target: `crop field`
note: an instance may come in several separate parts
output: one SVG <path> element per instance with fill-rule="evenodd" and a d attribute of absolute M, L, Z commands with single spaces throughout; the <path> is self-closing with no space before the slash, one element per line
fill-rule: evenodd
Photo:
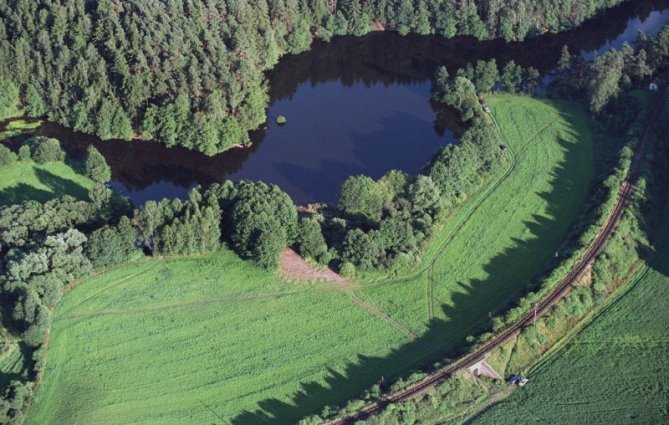
<path fill-rule="evenodd" d="M 89 279 L 69 292 L 57 309 L 50 338 L 46 371 L 27 424 L 225 423 L 238 424 L 291 423 L 309 413 L 320 412 L 326 404 L 342 404 L 382 379 L 389 380 L 408 373 L 418 364 L 434 360 L 437 353 L 453 351 L 496 308 L 515 297 L 558 251 L 570 224 L 585 199 L 593 171 L 591 134 L 580 103 L 553 103 L 516 96 L 496 96 L 488 100 L 516 162 L 512 170 L 502 169 L 490 184 L 454 215 L 428 248 L 422 263 L 428 266 L 408 277 L 352 283 L 347 287 L 334 287 L 325 283 L 303 284 L 286 282 L 274 274 L 262 272 L 226 251 L 205 257 L 143 260 Z"/>
<path fill-rule="evenodd" d="M 669 235 L 666 235 L 663 247 L 647 269 L 633 283 L 629 291 L 610 305 L 568 345 L 551 356 L 529 375 L 530 383 L 521 390 L 517 390 L 507 399 L 493 406 L 471 422 L 477 424 L 558 423 L 581 424 L 657 424 L 669 422 L 669 361 L 669 340 L 666 334 L 669 321 Z"/>
<path fill-rule="evenodd" d="M 27 200 L 35 200 L 42 202 L 64 195 L 70 195 L 80 199 L 88 199 L 88 190 L 93 184 L 91 180 L 78 173 L 70 166 L 64 163 L 50 163 L 42 165 L 31 162 L 17 162 L 6 167 L 0 169 L 0 206 L 18 203 Z"/>

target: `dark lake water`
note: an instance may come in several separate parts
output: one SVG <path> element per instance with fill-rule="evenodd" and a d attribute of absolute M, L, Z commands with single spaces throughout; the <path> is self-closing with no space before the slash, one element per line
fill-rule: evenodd
<path fill-rule="evenodd" d="M 185 197 L 191 187 L 216 181 L 247 179 L 276 183 L 299 204 L 335 201 L 340 184 L 350 175 L 363 174 L 376 178 L 393 168 L 416 174 L 447 143 L 456 143 L 462 128 L 454 112 L 430 102 L 431 77 L 438 66 L 446 65 L 451 73 L 474 60 L 496 58 L 499 65 L 511 59 L 525 66 L 533 66 L 545 74 L 555 66 L 563 44 L 569 46 L 571 51 L 590 57 L 611 47 L 618 48 L 624 41 L 633 42 L 639 29 L 652 36 L 669 18 L 669 1 L 640 1 L 627 3 L 584 25 L 576 30 L 556 35 L 543 35 L 521 43 L 483 42 L 463 37 L 446 40 L 439 37 L 410 35 L 404 37 L 390 33 L 374 33 L 360 38 L 340 37 L 328 42 L 315 42 L 310 52 L 284 57 L 269 75 L 271 100 L 266 127 L 252 133 L 253 147 L 246 149 L 235 149 L 211 158 L 179 148 L 169 149 L 155 142 L 101 141 L 93 137 L 72 132 L 55 124 L 46 123 L 36 133 L 59 138 L 71 155 L 81 156 L 91 142 L 104 154 L 112 169 L 114 187 L 131 198 L 138 205 L 149 199 Z M 287 124 L 281 127 L 274 122 L 278 115 L 287 116 Z"/>

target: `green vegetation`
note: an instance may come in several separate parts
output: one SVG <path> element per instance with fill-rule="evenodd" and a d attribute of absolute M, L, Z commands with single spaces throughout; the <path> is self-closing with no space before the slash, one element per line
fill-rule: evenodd
<path fill-rule="evenodd" d="M 86 158 L 84 164 L 84 170 L 87 177 L 98 183 L 103 183 L 108 182 L 111 178 L 111 170 L 104 157 L 92 144 L 88 149 Z"/>
<path fill-rule="evenodd" d="M 29 200 L 34 200 L 42 202 L 65 195 L 69 195 L 79 199 L 88 199 L 88 190 L 93 187 L 93 182 L 80 174 L 68 164 L 60 162 L 44 164 L 37 164 L 32 161 L 28 162 L 20 161 L 4 167 L 0 168 L 0 206 L 14 204 Z"/>
<path fill-rule="evenodd" d="M 669 389 L 664 385 L 669 379 L 669 365 L 665 360 L 669 355 L 669 348 L 665 342 L 669 307 L 669 235 L 666 235 L 664 246 L 647 269 L 640 274 L 627 293 L 608 306 L 596 319 L 565 347 L 547 358 L 529 376 L 531 383 L 473 420 L 475 424 L 505 424 L 528 421 L 546 421 L 558 423 L 617 424 L 640 423 L 663 423 L 667 417 L 666 402 L 669 397 Z"/>
<path fill-rule="evenodd" d="M 501 0 L 456 1 L 358 0 L 282 0 L 247 2 L 224 0 L 184 2 L 131 0 L 123 2 L 122 7 L 108 0 L 92 4 L 87 0 L 8 0 L 0 4 L 0 120 L 22 110 L 31 117 L 43 116 L 78 131 L 95 134 L 104 139 L 154 138 L 170 146 L 178 145 L 212 155 L 236 144 L 249 142 L 247 131 L 264 123 L 268 97 L 264 72 L 274 67 L 282 54 L 300 52 L 309 48 L 314 37 L 327 40 L 336 35 L 363 35 L 379 27 L 401 33 L 438 34 L 447 37 L 466 35 L 482 39 L 522 40 L 530 35 L 562 31 L 577 26 L 606 8 L 619 4 L 622 0 L 553 1 L 517 0 L 511 9 Z"/>
<path fill-rule="evenodd" d="M 64 421 L 75 424 L 104 420 L 109 423 L 139 422 L 160 420 L 202 422 L 222 417 L 235 423 L 293 422 L 308 413 L 318 412 L 326 404 L 340 404 L 374 384 L 382 373 L 389 380 L 405 375 L 413 366 L 461 345 L 500 301 L 518 293 L 554 254 L 582 201 L 592 172 L 591 134 L 580 103 L 555 103 L 505 95 L 492 98 L 490 103 L 505 135 L 518 160 L 506 178 L 503 168 L 490 177 L 501 184 L 487 197 L 485 189 L 471 194 L 472 201 L 456 213 L 431 244 L 424 260 L 435 259 L 435 273 L 422 273 L 396 281 L 378 281 L 367 286 L 342 289 L 323 284 L 297 287 L 239 260 L 228 251 L 196 258 L 173 260 L 147 260 L 120 267 L 77 286 L 64 299 L 56 310 L 49 348 L 49 360 L 28 424 Z M 419 178 L 411 198 L 419 205 L 430 205 L 432 186 Z M 306 251 L 323 252 L 313 230 L 301 232 Z M 503 264 L 518 264 L 522 279 L 507 280 Z M 447 251 L 435 249 L 453 232 Z M 477 255 L 465 259 L 456 253 L 476 249 Z M 488 264 L 499 267 L 500 279 L 493 276 Z M 499 298 L 483 296 L 494 286 Z M 425 297 L 436 275 L 433 297 Z M 232 188 L 225 185 L 212 190 L 222 194 Z M 490 224 L 491 213 L 505 225 Z M 477 235 L 476 248 L 468 248 L 473 234 Z M 458 222 L 469 216 L 464 225 L 454 232 Z M 480 206 L 472 212 L 468 207 L 480 200 Z M 563 184 L 559 176 L 568 176 L 570 182 Z M 433 317 L 427 305 L 435 304 Z M 458 281 L 470 288 L 466 294 Z"/>
<path fill-rule="evenodd" d="M 47 370 L 28 423 L 135 423 L 156 421 L 203 423 L 217 420 L 216 416 L 230 419 L 245 410 L 254 411 L 260 400 L 299 393 L 302 383 L 325 384 L 334 372 L 345 374 L 348 364 L 357 362 L 358 356 L 386 356 L 392 348 L 408 341 L 405 335 L 351 301 L 347 294 L 324 287 L 310 288 L 296 287 L 246 263 L 229 251 L 195 259 L 141 261 L 88 280 L 70 292 L 57 309 L 50 344 Z M 350 387 L 361 388 L 377 378 L 378 371 L 369 370 L 351 378 Z M 313 399 L 300 406 L 300 412 L 320 408 L 322 400 Z M 329 402 L 344 403 L 348 394 L 331 395 Z M 290 417 L 279 422 L 290 423 Z"/>
<path fill-rule="evenodd" d="M 43 202 L 66 195 L 79 199 L 87 200 L 89 190 L 93 188 L 94 182 L 79 172 L 77 167 L 65 162 L 65 155 L 58 140 L 41 137 L 36 137 L 30 139 L 20 146 L 17 154 L 5 146 L 0 144 L 0 206 L 16 204 L 29 200 Z M 108 168 L 102 156 L 99 157 L 103 164 Z"/>
<path fill-rule="evenodd" d="M 524 374 L 540 360 L 545 353 L 557 350 L 589 321 L 594 311 L 609 308 L 604 303 L 639 267 L 640 259 L 648 255 L 651 242 L 649 236 L 662 227 L 662 212 L 667 210 L 664 201 L 669 193 L 664 182 L 669 172 L 667 152 L 662 143 L 651 143 L 650 149 L 655 151 L 648 155 L 637 184 L 637 195 L 633 197 L 614 234 L 594 263 L 592 273 L 586 273 L 568 295 L 536 322 L 536 326 L 527 327 L 518 335 L 492 352 L 486 361 L 502 376 L 520 373 Z M 634 107 L 636 119 L 626 121 L 626 128 L 615 139 L 598 134 L 595 141 L 597 148 L 608 147 L 597 159 L 598 168 L 597 185 L 604 187 L 590 197 L 584 211 L 589 212 L 576 223 L 574 236 L 567 239 L 565 250 L 567 256 L 541 283 L 539 290 L 524 297 L 509 311 L 504 320 L 493 319 L 493 328 L 512 323 L 524 312 L 529 312 L 537 297 L 560 280 L 570 268 L 574 260 L 580 256 L 585 245 L 600 228 L 602 221 L 610 212 L 623 178 L 628 174 L 631 159 L 626 151 L 635 144 L 648 120 L 651 96 L 646 93 L 633 92 L 620 104 L 641 102 Z M 363 423 L 371 425 L 462 423 L 492 402 L 508 396 L 516 387 L 484 378 L 473 378 L 467 374 L 452 376 L 424 397 L 397 404 Z M 541 417 L 541 405 L 536 403 L 538 415 L 530 410 L 523 410 L 525 398 L 523 388 L 514 400 L 512 414 L 497 418 L 489 423 L 549 421 L 564 422 L 579 422 L 574 418 L 562 420 L 557 417 Z M 660 139 L 664 139 L 667 123 L 660 123 L 655 128 Z M 594 366 L 598 359 L 589 364 L 593 375 L 602 372 Z M 318 417 L 305 420 L 305 424 L 320 424 Z M 572 379 L 565 379 L 556 385 L 569 386 Z M 594 386 L 578 395 L 589 394 L 597 390 Z M 477 340 L 484 341 L 491 334 L 482 334 Z M 572 376 L 559 370 L 559 376 Z M 577 400 L 562 409 L 570 409 Z M 668 105 L 658 115 L 666 113 Z M 627 423 L 628 418 L 623 418 L 621 423 Z M 609 400 L 599 399 L 603 404 Z M 545 397 L 554 397 L 546 392 Z M 655 137 L 651 132 L 650 141 Z"/>
<path fill-rule="evenodd" d="M 276 118 L 276 123 L 280 125 L 285 125 L 287 122 L 286 116 L 280 115 Z"/>
<path fill-rule="evenodd" d="M 20 119 L 15 119 L 7 122 L 5 126 L 0 129 L 0 141 L 23 133 L 37 128 L 43 123 L 40 121 L 31 121 Z"/>

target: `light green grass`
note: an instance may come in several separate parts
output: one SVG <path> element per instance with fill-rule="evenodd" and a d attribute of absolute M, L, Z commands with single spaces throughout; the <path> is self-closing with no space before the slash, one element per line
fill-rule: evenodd
<path fill-rule="evenodd" d="M 247 265 L 228 252 L 196 259 L 146 260 L 86 281 L 66 296 L 56 312 L 50 342 L 46 372 L 27 424 L 79 424 L 230 423 L 235 424 L 292 423 L 306 414 L 318 412 L 327 404 L 343 404 L 384 377 L 387 381 L 409 373 L 413 367 L 436 359 L 436 353 L 452 351 L 492 310 L 524 288 L 553 255 L 584 199 L 592 174 L 592 139 L 579 103 L 551 103 L 522 97 L 498 96 L 489 102 L 511 149 L 516 153 L 517 165 L 493 192 L 482 190 L 446 224 L 425 253 L 425 264 L 436 258 L 434 273 L 430 270 L 399 279 L 372 282 L 344 291 L 325 285 L 292 284 Z M 433 293 L 433 315 L 429 315 L 429 293 Z M 490 182 L 500 182 L 504 168 Z M 435 248 L 448 240 L 446 251 Z"/>
<path fill-rule="evenodd" d="M 593 176 L 592 137 L 582 104 L 566 102 L 542 102 L 528 98 L 507 95 L 490 98 L 490 106 L 506 141 L 515 154 L 517 164 L 511 173 L 481 205 L 450 241 L 435 263 L 434 269 L 423 274 L 419 280 L 365 290 L 365 297 L 399 320 L 405 320 L 415 328 L 427 329 L 430 317 L 446 321 L 435 347 L 452 349 L 472 332 L 483 318 L 497 311 L 522 290 L 543 266 L 548 263 L 559 249 L 571 223 L 585 200 L 589 183 Z M 425 296 L 429 291 L 433 294 L 432 316 Z M 423 298 L 410 295 L 412 284 L 415 291 L 422 292 Z"/>
<path fill-rule="evenodd" d="M 64 195 L 70 195 L 80 199 L 88 199 L 88 190 L 94 185 L 91 180 L 80 174 L 68 164 L 60 163 L 37 164 L 31 161 L 27 162 L 20 161 L 0 169 L 0 206 L 13 204 L 28 200 L 34 200 L 42 202 Z"/>
<path fill-rule="evenodd" d="M 637 280 L 626 294 L 618 299 L 603 312 L 568 345 L 543 362 L 529 377 L 531 382 L 522 389 L 517 390 L 505 400 L 495 405 L 471 422 L 478 424 L 494 424 L 555 423 L 592 425 L 597 424 L 652 424 L 669 423 L 669 412 L 667 402 L 669 398 L 669 340 L 666 335 L 669 323 L 669 236 L 667 234 L 663 248 L 652 262 L 650 268 Z"/>
<path fill-rule="evenodd" d="M 29 132 L 36 129 L 40 127 L 42 123 L 40 120 L 36 120 L 14 119 L 15 120 L 8 121 L 4 127 L 0 128 L 0 140 L 16 136 L 26 132 Z"/>

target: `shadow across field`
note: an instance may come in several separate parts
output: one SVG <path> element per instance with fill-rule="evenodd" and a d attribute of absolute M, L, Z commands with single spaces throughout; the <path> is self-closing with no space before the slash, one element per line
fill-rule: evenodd
<path fill-rule="evenodd" d="M 574 209 L 565 208 L 565 199 L 585 200 L 586 193 L 582 188 L 589 183 L 569 165 L 577 163 L 582 153 L 574 144 L 559 140 L 565 157 L 553 171 L 550 181 L 551 189 L 537 193 L 549 206 L 544 216 L 533 215 L 531 220 L 524 222 L 529 235 L 521 239 L 512 239 L 514 245 L 492 258 L 484 268 L 488 278 L 458 283 L 458 289 L 448 304 L 441 303 L 437 317 L 428 322 L 426 331 L 419 337 L 397 348 L 385 357 L 360 356 L 342 371 L 330 369 L 324 383 L 315 382 L 303 383 L 300 391 L 290 396 L 290 403 L 273 397 L 259 402 L 257 411 L 244 411 L 230 421 L 235 425 L 248 425 L 278 423 L 293 423 L 310 414 L 320 413 L 327 405 L 340 406 L 382 380 L 389 382 L 403 376 L 407 376 L 418 367 L 430 372 L 435 361 L 451 358 L 468 351 L 471 347 L 467 340 L 467 335 L 480 334 L 490 330 L 490 314 L 501 311 L 537 285 L 539 281 L 538 276 L 554 267 L 561 258 L 554 258 L 556 249 L 561 250 L 578 207 Z M 570 134 L 562 133 L 563 137 L 578 138 L 579 129 L 572 128 L 567 130 Z M 563 117 L 569 122 L 574 118 L 567 115 Z M 419 282 L 404 283 L 418 285 Z M 521 263 L 525 268 L 518 269 Z"/>
<path fill-rule="evenodd" d="M 25 183 L 19 183 L 16 185 L 0 190 L 0 206 L 22 203 L 23 201 L 34 200 L 40 202 L 44 202 L 63 195 L 69 195 L 79 199 L 88 199 L 88 192 L 86 188 L 71 180 L 56 175 L 49 171 L 39 168 L 35 168 L 35 174 L 39 182 L 48 188 L 48 190 L 35 187 Z"/>

